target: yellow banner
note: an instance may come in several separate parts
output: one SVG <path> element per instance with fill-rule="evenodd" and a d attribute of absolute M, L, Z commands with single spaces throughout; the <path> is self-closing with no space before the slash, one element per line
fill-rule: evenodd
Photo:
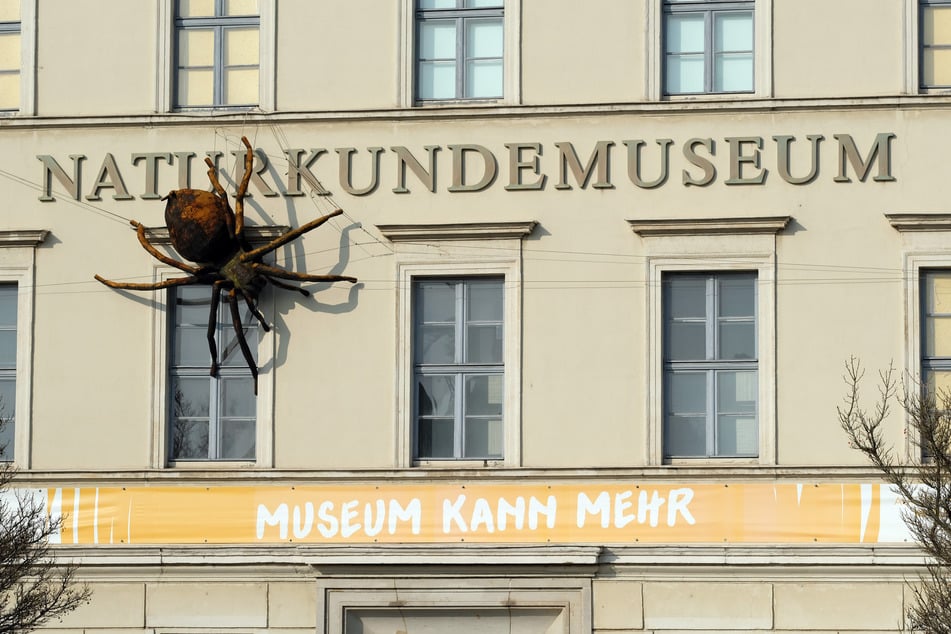
<path fill-rule="evenodd" d="M 894 497 L 881 484 L 790 484 L 750 483 L 730 484 L 671 484 L 586 482 L 549 484 L 528 482 L 523 484 L 361 484 L 286 486 L 188 486 L 88 488 L 55 488 L 46 490 L 48 509 L 53 516 L 62 518 L 61 543 L 99 544 L 408 543 L 464 542 L 485 543 L 622 543 L 872 543 L 902 540 L 893 526 L 883 532 L 882 523 L 896 524 Z"/>

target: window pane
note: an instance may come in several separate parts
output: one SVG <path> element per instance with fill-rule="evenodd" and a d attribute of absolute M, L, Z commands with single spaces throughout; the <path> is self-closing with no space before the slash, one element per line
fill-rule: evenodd
<path fill-rule="evenodd" d="M 222 404 L 220 408 L 224 417 L 254 417 L 256 412 L 256 398 L 254 394 L 253 379 L 248 375 L 247 377 L 230 377 L 218 379 L 220 383 Z"/>
<path fill-rule="evenodd" d="M 922 80 L 925 85 L 934 86 L 947 86 L 951 85 L 951 49 L 927 49 L 922 51 Z"/>
<path fill-rule="evenodd" d="M 15 110 L 20 108 L 20 77 L 19 73 L 5 73 L 0 75 L 0 110 Z"/>
<path fill-rule="evenodd" d="M 757 373 L 753 371 L 717 371 L 717 397 L 718 413 L 732 413 L 755 414 L 756 408 L 758 386 L 757 381 Z"/>
<path fill-rule="evenodd" d="M 455 412 L 455 376 L 421 376 L 418 380 L 417 411 L 418 416 L 453 416 Z"/>
<path fill-rule="evenodd" d="M 475 281 L 468 284 L 468 313 L 467 320 L 472 321 L 494 321 L 501 322 L 503 318 L 503 286 L 501 281 Z"/>
<path fill-rule="evenodd" d="M 466 98 L 488 98 L 501 97 L 503 92 L 503 66 L 501 60 L 482 61 L 471 61 L 467 63 L 466 78 Z"/>
<path fill-rule="evenodd" d="M 179 377 L 172 380 L 173 398 L 172 409 L 175 418 L 208 417 L 210 410 L 210 399 L 209 384 L 213 379 L 206 377 L 183 378 Z"/>
<path fill-rule="evenodd" d="M 932 317 L 927 320 L 925 327 L 925 356 L 932 357 L 951 357 L 951 317 Z"/>
<path fill-rule="evenodd" d="M 924 379 L 926 387 L 931 394 L 935 394 L 940 401 L 946 398 L 951 398 L 951 370 L 943 371 L 926 371 Z"/>
<path fill-rule="evenodd" d="M 453 9 L 457 7 L 457 0 L 418 0 L 418 9 Z"/>
<path fill-rule="evenodd" d="M 717 456 L 754 456 L 758 454 L 758 438 L 756 417 L 725 415 L 718 417 Z"/>
<path fill-rule="evenodd" d="M 425 419 L 418 422 L 418 458 L 454 458 L 454 425 L 452 419 Z"/>
<path fill-rule="evenodd" d="M 207 29 L 188 29 L 178 31 L 178 67 L 212 67 L 214 63 L 214 31 Z"/>
<path fill-rule="evenodd" d="M 665 455 L 670 456 L 706 456 L 706 418 L 698 416 L 669 416 L 666 421 L 664 434 L 665 446 Z"/>
<path fill-rule="evenodd" d="M 17 335 L 16 330 L 0 330 L 0 368 L 16 368 L 16 363 Z"/>
<path fill-rule="evenodd" d="M 755 313 L 755 277 L 747 276 L 734 276 L 724 275 L 719 280 L 719 316 L 724 317 L 753 317 Z"/>
<path fill-rule="evenodd" d="M 464 453 L 464 458 L 501 458 L 503 454 L 502 419 L 467 418 L 464 437 L 465 442 Z"/>
<path fill-rule="evenodd" d="M 947 314 L 951 315 L 951 272 L 928 272 L 925 277 L 925 291 L 927 311 L 930 314 Z"/>
<path fill-rule="evenodd" d="M 13 459 L 14 447 L 15 413 L 15 389 L 16 385 L 15 378 L 9 376 L 0 378 L 0 461 L 8 461 Z"/>
<path fill-rule="evenodd" d="M 420 99 L 451 99 L 456 97 L 456 67 L 454 62 L 421 62 L 419 66 L 418 87 Z"/>
<path fill-rule="evenodd" d="M 706 372 L 672 372 L 667 374 L 666 393 L 667 412 L 674 414 L 698 414 L 705 415 L 707 404 L 707 387 Z"/>
<path fill-rule="evenodd" d="M 230 460 L 253 460 L 255 456 L 255 426 L 253 421 L 240 420 L 238 421 L 224 421 L 220 424 L 222 429 L 219 444 L 219 458 Z"/>
<path fill-rule="evenodd" d="M 679 276 L 669 276 L 662 281 L 665 291 L 664 296 L 668 318 L 705 318 L 706 314 L 707 288 L 706 278 Z"/>
<path fill-rule="evenodd" d="M 451 59 L 456 59 L 456 21 L 427 21 L 419 23 L 419 42 L 418 47 L 420 60 Z"/>
<path fill-rule="evenodd" d="M 213 74 L 211 70 L 178 70 L 178 83 L 177 104 L 183 106 L 206 106 L 213 105 Z"/>
<path fill-rule="evenodd" d="M 209 347 L 207 341 L 207 328 L 203 327 L 177 327 L 174 337 L 174 344 L 172 358 L 173 364 L 177 366 L 194 367 L 206 366 L 210 363 L 209 354 Z"/>
<path fill-rule="evenodd" d="M 0 22 L 17 22 L 21 20 L 20 9 L 20 0 L 0 0 Z"/>
<path fill-rule="evenodd" d="M 496 416 L 502 416 L 502 375 L 482 375 L 465 377 L 465 387 L 466 391 L 465 410 L 465 415 Z"/>
<path fill-rule="evenodd" d="M 467 338 L 466 363 L 501 363 L 503 359 L 503 329 L 501 325 L 477 325 L 467 327 Z"/>
<path fill-rule="evenodd" d="M 951 6 L 944 6 L 940 7 L 925 7 L 922 14 L 922 42 L 924 45 L 947 44 L 951 44 Z"/>
<path fill-rule="evenodd" d="M 224 73 L 224 105 L 250 105 L 257 104 L 259 100 L 258 68 L 250 69 L 227 69 Z"/>
<path fill-rule="evenodd" d="M 417 327 L 415 335 L 415 362 L 419 364 L 447 364 L 455 362 L 455 325 L 425 325 Z"/>
<path fill-rule="evenodd" d="M 750 322 L 721 322 L 719 326 L 719 353 L 716 358 L 723 360 L 751 360 L 756 358 L 755 325 Z"/>
<path fill-rule="evenodd" d="M 732 13 L 715 13 L 714 36 L 715 52 L 742 51 L 753 51 L 753 26 L 752 13 Z"/>
<path fill-rule="evenodd" d="M 715 62 L 714 79 L 714 92 L 740 92 L 753 90 L 753 57 L 751 53 L 740 54 L 717 55 Z"/>
<path fill-rule="evenodd" d="M 209 443 L 208 422 L 201 420 L 178 419 L 173 422 L 171 444 L 171 459 L 208 459 Z"/>
<path fill-rule="evenodd" d="M 215 15 L 215 0 L 178 0 L 177 5 L 177 16 L 182 17 L 206 17 Z"/>
<path fill-rule="evenodd" d="M 668 322 L 665 334 L 665 359 L 673 361 L 680 360 L 703 360 L 707 358 L 706 347 L 706 324 L 702 322 Z"/>
<path fill-rule="evenodd" d="M 232 28 L 224 31 L 224 66 L 235 66 L 239 65 L 250 66 L 259 66 L 259 32 L 257 28 Z"/>
<path fill-rule="evenodd" d="M 211 302 L 211 290 L 207 287 L 181 287 L 175 293 L 175 307 L 176 325 L 207 326 Z"/>
<path fill-rule="evenodd" d="M 416 284 L 416 304 L 415 309 L 419 323 L 454 323 L 456 315 L 456 284 L 449 282 L 421 282 Z"/>
<path fill-rule="evenodd" d="M 0 70 L 18 71 L 21 65 L 20 46 L 20 33 L 0 33 Z"/>
<path fill-rule="evenodd" d="M 685 15 L 668 15 L 666 22 L 666 44 L 665 49 L 667 53 L 704 53 L 704 14 L 687 14 Z"/>
<path fill-rule="evenodd" d="M 0 327 L 16 327 L 17 323 L 17 310 L 18 288 L 15 284 L 0 284 Z"/>
<path fill-rule="evenodd" d="M 225 0 L 224 7 L 224 15 L 229 16 L 235 16 L 258 15 L 259 11 L 258 4 L 258 0 Z"/>
<path fill-rule="evenodd" d="M 503 27 L 502 18 L 497 19 L 466 20 L 466 58 L 501 58 L 503 54 Z"/>
<path fill-rule="evenodd" d="M 465 6 L 468 8 L 503 8 L 503 0 L 465 0 Z"/>
<path fill-rule="evenodd" d="M 704 93 L 704 65 L 703 56 L 690 56 L 668 56 L 666 66 L 666 84 L 665 89 L 668 94 L 695 93 Z"/>

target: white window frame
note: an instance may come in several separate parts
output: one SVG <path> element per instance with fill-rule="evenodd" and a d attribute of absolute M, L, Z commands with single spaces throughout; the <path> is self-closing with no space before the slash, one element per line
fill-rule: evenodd
<path fill-rule="evenodd" d="M 647 35 L 645 42 L 644 60 L 647 66 L 645 91 L 650 101 L 731 100 L 750 98 L 768 98 L 773 96 L 773 75 L 772 28 L 773 0 L 753 0 L 753 23 L 754 33 L 753 66 L 753 92 L 745 92 L 682 94 L 667 94 L 664 89 L 665 83 L 664 10 L 665 0 L 645 0 L 646 12 Z"/>
<path fill-rule="evenodd" d="M 416 95 L 416 0 L 400 0 L 400 34 L 399 43 L 400 75 L 397 102 L 402 108 L 421 107 L 437 107 L 467 105 L 506 105 L 519 104 L 521 100 L 521 51 L 521 0 L 503 0 L 503 94 L 502 98 L 486 99 L 455 99 L 418 101 Z"/>
<path fill-rule="evenodd" d="M 259 103 L 251 108 L 227 106 L 175 108 L 173 100 L 176 77 L 175 58 L 175 0 L 158 0 L 157 36 L 156 112 L 163 113 L 182 111 L 197 111 L 209 113 L 231 113 L 245 110 L 274 111 L 276 107 L 276 0 L 258 0 L 260 13 L 259 34 L 260 59 L 259 68 Z"/>
<path fill-rule="evenodd" d="M 36 116 L 36 38 L 37 16 L 37 0 L 20 0 L 20 26 L 19 30 L 20 40 L 20 101 L 19 108 L 15 110 L 0 110 L 0 116 Z"/>
<path fill-rule="evenodd" d="M 152 434 L 151 467 L 158 469 L 170 468 L 185 469 L 270 468 L 274 466 L 274 401 L 274 355 L 276 340 L 274 327 L 267 333 L 258 325 L 257 363 L 259 370 L 255 428 L 255 461 L 193 460 L 172 461 L 169 456 L 170 394 L 169 376 L 170 310 L 167 289 L 154 291 L 152 318 L 152 348 L 153 352 L 151 406 Z M 286 227 L 246 227 L 245 231 L 249 238 L 255 240 L 270 239 L 281 234 Z M 188 275 L 181 271 L 163 264 L 153 264 L 152 281 L 157 282 Z M 273 291 L 266 289 L 259 298 L 258 307 L 267 322 L 272 325 L 274 317 Z M 170 244 L 167 227 L 147 229 L 152 244 L 160 246 Z M 213 287 L 206 285 L 210 298 Z"/>
<path fill-rule="evenodd" d="M 394 244 L 396 257 L 397 350 L 396 465 L 401 468 L 415 466 L 453 468 L 484 466 L 521 466 L 521 347 L 522 239 L 533 231 L 536 222 L 510 222 L 439 225 L 378 225 L 378 230 Z M 503 357 L 504 375 L 503 416 L 503 458 L 499 460 L 468 460 L 462 459 L 414 460 L 414 377 L 412 335 L 413 331 L 412 292 L 415 278 L 455 278 L 492 276 L 504 278 L 504 326 Z"/>
<path fill-rule="evenodd" d="M 644 324 L 647 347 L 645 377 L 648 465 L 677 464 L 752 464 L 773 465 L 776 461 L 776 236 L 790 220 L 789 216 L 728 218 L 633 220 L 628 221 L 635 233 L 641 237 L 644 250 L 646 271 L 646 317 Z M 664 413 L 663 302 L 662 280 L 665 273 L 676 272 L 710 273 L 754 271 L 757 277 L 758 427 L 759 435 L 758 456 L 754 458 L 730 457 L 708 457 L 664 459 Z"/>
<path fill-rule="evenodd" d="M 46 238 L 49 232 L 45 230 L 0 231 L 0 282 L 17 283 L 17 342 L 16 365 L 16 403 L 13 451 L 13 463 L 22 469 L 31 469 L 32 407 L 34 301 L 35 289 L 35 253 L 37 248 Z"/>
<path fill-rule="evenodd" d="M 905 323 L 904 388 L 907 393 L 915 393 L 920 387 L 922 375 L 922 317 L 921 276 L 923 270 L 934 269 L 951 270 L 951 247 L 948 242 L 951 229 L 951 213 L 895 213 L 885 215 L 892 227 L 899 232 L 902 242 L 903 288 L 905 307 Z M 905 458 L 912 463 L 921 461 L 917 432 L 910 416 L 905 412 Z"/>
<path fill-rule="evenodd" d="M 907 43 L 905 64 L 906 76 L 906 91 L 910 94 L 948 94 L 951 90 L 951 86 L 944 86 L 930 87 L 923 84 L 922 70 L 923 42 L 921 35 L 922 22 L 921 17 L 926 5 L 935 6 L 943 5 L 951 8 L 951 2 L 944 0 L 935 0 L 925 3 L 920 0 L 905 0 L 905 39 Z"/>

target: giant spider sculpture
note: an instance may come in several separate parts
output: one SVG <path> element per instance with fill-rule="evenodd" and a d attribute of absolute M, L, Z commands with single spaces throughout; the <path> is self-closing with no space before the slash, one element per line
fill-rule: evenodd
<path fill-rule="evenodd" d="M 280 281 L 284 279 L 307 282 L 340 281 L 357 282 L 355 277 L 336 275 L 314 275 L 294 272 L 262 262 L 264 256 L 344 212 L 339 209 L 287 232 L 262 246 L 252 249 L 244 235 L 244 201 L 252 172 L 253 152 L 247 137 L 241 137 L 245 147 L 244 174 L 235 195 L 235 210 L 231 210 L 226 192 L 219 182 L 214 164 L 209 158 L 204 159 L 209 168 L 207 173 L 214 192 L 191 189 L 174 190 L 162 199 L 167 201 L 165 217 L 172 245 L 183 258 L 197 264 L 193 266 L 166 256 L 148 241 L 144 225 L 132 219 L 131 223 L 143 248 L 160 261 L 190 275 L 153 283 L 120 283 L 95 275 L 95 279 L 111 288 L 133 290 L 157 290 L 181 285 L 206 284 L 213 286 L 207 336 L 211 357 L 210 375 L 217 378 L 219 370 L 215 333 L 221 292 L 227 292 L 234 331 L 242 353 L 252 373 L 256 395 L 258 370 L 243 332 L 238 305 L 239 294 L 265 331 L 269 331 L 269 327 L 257 306 L 258 296 L 268 282 L 279 288 L 297 291 L 306 296 L 310 293 L 297 286 Z"/>

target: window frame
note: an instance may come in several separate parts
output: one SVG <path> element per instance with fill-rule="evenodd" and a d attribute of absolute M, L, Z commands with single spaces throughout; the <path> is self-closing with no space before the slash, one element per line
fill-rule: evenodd
<path fill-rule="evenodd" d="M 266 332 L 258 325 L 257 363 L 259 368 L 258 389 L 255 417 L 255 460 L 251 461 L 186 459 L 182 460 L 170 460 L 169 441 L 171 416 L 170 405 L 172 401 L 170 381 L 170 322 L 171 314 L 167 293 L 155 292 L 150 300 L 152 304 L 152 396 L 150 405 L 152 426 L 151 441 L 151 467 L 157 469 L 186 469 L 270 468 L 274 466 L 274 373 L 273 369 L 276 342 L 275 329 Z M 254 243 L 269 240 L 284 232 L 289 228 L 280 226 L 245 227 L 246 237 Z M 270 288 L 266 288 L 259 298 L 258 308 L 268 323 L 272 325 L 274 318 L 274 294 Z M 163 264 L 152 263 L 152 282 L 159 282 L 186 275 L 181 271 Z M 170 245 L 171 241 L 166 227 L 147 228 L 147 235 L 152 244 L 160 247 Z M 201 285 L 206 287 L 210 296 L 211 286 Z"/>
<path fill-rule="evenodd" d="M 925 94 L 936 93 L 946 93 L 951 91 L 951 83 L 944 85 L 930 85 L 925 83 L 924 72 L 924 56 L 926 48 L 936 48 L 951 50 L 951 43 L 938 46 L 926 45 L 923 31 L 925 26 L 924 13 L 930 7 L 946 7 L 951 9 L 951 0 L 918 0 L 913 23 L 915 68 L 913 75 L 917 91 Z"/>
<path fill-rule="evenodd" d="M 32 407 L 34 302 L 35 298 L 35 252 L 50 233 L 46 230 L 0 231 L 0 283 L 17 284 L 17 335 L 15 404 L 12 462 L 22 469 L 31 469 Z"/>
<path fill-rule="evenodd" d="M 259 51 L 258 102 L 252 105 L 235 106 L 227 105 L 197 106 L 179 106 L 175 104 L 177 75 L 177 34 L 175 4 L 176 0 L 158 0 L 158 17 L 156 97 L 156 110 L 161 113 L 182 112 L 201 112 L 213 114 L 225 114 L 252 110 L 259 111 L 274 111 L 276 107 L 276 0 L 259 0 L 258 12 Z M 196 18 L 204 21 L 210 18 Z"/>
<path fill-rule="evenodd" d="M 418 76 L 418 47 L 417 0 L 400 0 L 401 23 L 399 47 L 400 67 L 400 88 L 399 105 L 404 108 L 421 107 L 437 107 L 457 105 L 489 106 L 503 104 L 519 104 L 521 99 L 521 67 L 520 58 L 521 6 L 520 0 L 502 0 L 503 45 L 502 64 L 502 96 L 494 98 L 419 99 L 417 90 Z M 476 9 L 454 9 L 450 11 L 476 11 Z M 462 76 L 457 73 L 457 86 Z M 457 51 L 462 41 L 457 40 Z M 457 65 L 460 60 L 457 53 Z"/>
<path fill-rule="evenodd" d="M 377 229 L 394 244 L 396 259 L 396 285 L 397 379 L 395 441 L 397 467 L 461 468 L 472 467 L 516 467 L 521 465 L 521 372 L 522 240 L 532 232 L 536 222 L 518 222 L 416 225 L 378 225 Z M 503 312 L 504 333 L 503 346 L 504 386 L 503 403 L 503 457 L 499 459 L 456 459 L 416 460 L 415 455 L 415 418 L 413 390 L 415 386 L 413 339 L 413 280 L 424 278 L 459 278 L 463 277 L 495 277 L 504 279 Z"/>
<path fill-rule="evenodd" d="M 17 116 L 31 116 L 36 114 L 35 90 L 36 84 L 36 42 L 37 0 L 20 0 L 20 20 L 14 21 L 0 22 L 0 33 L 18 33 L 20 37 L 20 64 L 18 72 L 20 88 L 20 97 L 18 106 L 14 108 L 0 109 L 0 117 Z"/>
<path fill-rule="evenodd" d="M 647 315 L 641 328 L 647 347 L 645 375 L 647 379 L 645 419 L 647 423 L 647 465 L 775 465 L 776 459 L 776 237 L 792 219 L 788 216 L 745 216 L 727 218 L 627 220 L 633 231 L 641 238 L 645 262 Z M 757 317 L 756 346 L 758 357 L 758 455 L 754 457 L 701 457 L 665 458 L 664 442 L 665 402 L 663 289 L 662 284 L 665 273 L 688 272 L 703 274 L 732 271 L 757 273 L 756 313 Z"/>

